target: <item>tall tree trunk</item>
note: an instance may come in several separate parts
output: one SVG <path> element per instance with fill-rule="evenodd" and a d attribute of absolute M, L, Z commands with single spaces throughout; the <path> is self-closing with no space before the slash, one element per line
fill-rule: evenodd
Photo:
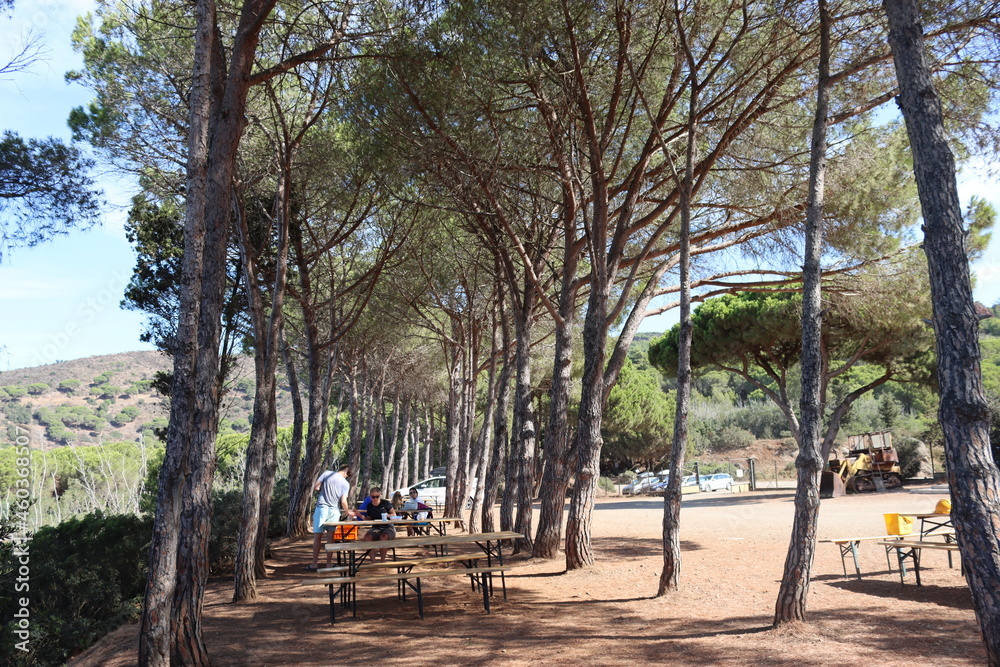
<path fill-rule="evenodd" d="M 273 490 L 276 482 L 277 458 L 277 410 L 275 401 L 271 408 L 269 418 L 271 422 L 263 447 L 262 472 L 260 482 L 259 520 L 257 524 L 257 530 L 255 543 L 254 573 L 257 578 L 266 578 L 266 572 L 265 560 L 267 548 Z"/>
<path fill-rule="evenodd" d="M 491 454 L 492 432 L 492 420 L 497 398 L 497 383 L 498 379 L 497 366 L 499 356 L 503 352 L 499 349 L 500 343 L 500 337 L 496 306 L 493 310 L 493 333 L 491 341 L 489 372 L 488 370 L 486 403 L 483 413 L 483 421 L 472 457 L 473 478 L 475 482 L 475 490 L 473 494 L 470 516 L 469 528 L 470 532 L 479 532 L 482 525 L 482 512 L 485 482 L 485 470 Z"/>
<path fill-rule="evenodd" d="M 433 448 L 436 435 L 434 431 L 432 410 L 429 406 L 425 406 L 425 429 L 426 439 L 424 449 L 423 470 L 422 477 L 426 478 L 430 476 L 430 471 L 432 468 L 432 460 Z"/>
<path fill-rule="evenodd" d="M 422 432 L 420 422 L 419 406 L 415 400 L 411 403 L 411 412 L 410 417 L 412 433 L 411 441 L 412 443 L 412 472 L 409 479 L 406 483 L 407 486 L 411 486 L 420 480 L 421 451 L 420 446 L 422 439 Z"/>
<path fill-rule="evenodd" d="M 446 450 L 445 454 L 446 480 L 446 490 L 445 515 L 449 517 L 460 517 L 461 506 L 457 498 L 454 483 L 457 477 L 460 464 L 459 444 L 462 420 L 461 405 L 462 386 L 461 365 L 461 352 L 456 346 L 451 346 L 449 364 L 449 386 L 446 416 Z"/>
<path fill-rule="evenodd" d="M 492 417 L 494 432 L 494 445 L 484 483 L 484 491 L 482 511 L 482 527 L 485 532 L 493 532 L 495 528 L 493 509 L 499 494 L 499 482 L 501 478 L 501 472 L 507 469 L 506 463 L 509 437 L 508 424 L 508 413 L 510 397 L 510 382 L 512 371 L 512 364 L 507 352 L 510 348 L 510 340 L 509 329 L 506 323 L 504 306 L 506 302 L 501 294 L 499 325 L 502 343 L 502 368 L 499 376 L 496 406 Z"/>
<path fill-rule="evenodd" d="M 350 414 L 350 439 L 348 457 L 348 463 L 351 473 L 352 488 L 349 494 L 349 505 L 353 507 L 353 503 L 358 499 L 359 484 L 358 484 L 361 459 L 364 416 L 364 410 L 363 406 L 364 398 L 359 387 L 365 387 L 365 370 L 362 366 L 359 379 L 359 373 L 352 369 L 348 379 L 350 394 L 349 410 Z"/>
<path fill-rule="evenodd" d="M 819 484 L 822 466 L 821 449 L 823 410 L 821 390 L 823 382 L 821 276 L 823 229 L 824 184 L 826 160 L 829 95 L 830 23 L 826 0 L 819 0 L 820 50 L 818 69 L 817 102 L 812 137 L 809 186 L 809 203 L 807 213 L 803 271 L 802 338 L 801 363 L 800 436 L 793 526 L 775 609 L 774 627 L 793 621 L 805 621 L 811 570 L 815 551 L 820 499 Z"/>
<path fill-rule="evenodd" d="M 678 589 L 682 560 L 680 546 L 680 511 L 681 507 L 683 470 L 688 442 L 688 423 L 692 377 L 691 352 L 693 329 L 691 318 L 691 283 L 690 268 L 691 214 L 694 180 L 694 168 L 698 129 L 697 116 L 699 101 L 699 88 L 695 60 L 684 37 L 684 47 L 689 69 L 690 87 L 684 173 L 681 185 L 680 218 L 680 259 L 679 263 L 680 301 L 676 406 L 668 482 L 664 495 L 664 510 L 662 524 L 663 564 L 658 587 L 658 597 Z M 680 28 L 681 16 L 677 20 Z"/>
<path fill-rule="evenodd" d="M 530 341 L 531 335 L 531 305 L 534 301 L 530 287 L 525 290 L 525 297 L 515 318 L 515 359 L 516 369 L 514 399 L 514 422 L 516 427 L 513 433 L 510 458 L 512 462 L 513 472 L 517 478 L 517 509 L 513 529 L 524 536 L 514 541 L 513 553 L 530 552 L 532 548 L 532 494 L 534 487 L 534 463 L 536 440 L 535 420 L 532 407 L 531 366 Z"/>
<path fill-rule="evenodd" d="M 151 550 L 149 573 L 140 630 L 140 665 L 206 665 L 210 663 L 201 632 L 201 615 L 208 570 L 207 548 L 211 513 L 211 488 L 215 470 L 215 446 L 220 388 L 219 346 L 226 273 L 226 256 L 235 161 L 245 122 L 244 112 L 259 32 L 275 0 L 249 0 L 243 5 L 226 72 L 214 3 L 204 0 L 196 2 L 196 38 L 188 142 L 188 188 L 182 283 L 175 361 L 174 390 L 178 398 L 173 401 Z"/>
<path fill-rule="evenodd" d="M 403 430 L 400 441 L 400 458 L 397 477 L 393 482 L 393 488 L 399 488 L 407 487 L 411 481 L 408 478 L 410 474 L 410 444 L 412 432 L 411 423 L 411 410 L 412 402 L 410 397 L 406 396 L 403 401 L 402 412 L 402 417 Z"/>
<path fill-rule="evenodd" d="M 365 412 L 365 421 L 364 447 L 362 453 L 360 473 L 359 494 L 366 494 L 373 484 L 372 479 L 372 462 L 376 439 L 378 411 L 381 407 L 381 390 L 376 396 L 376 389 L 370 385 L 365 392 L 364 402 Z"/>
<path fill-rule="evenodd" d="M 328 409 L 334 366 L 332 358 L 332 351 L 324 350 L 319 340 L 319 332 L 313 320 L 313 326 L 307 325 L 309 381 L 308 424 L 306 436 L 306 450 L 298 481 L 290 493 L 289 511 L 287 533 L 291 535 L 301 535 L 309 531 L 309 515 L 311 510 L 313 485 L 319 474 L 323 459 L 328 423 Z"/>
<path fill-rule="evenodd" d="M 323 444 L 325 440 L 327 421 L 327 411 L 334 368 L 332 357 L 333 352 L 324 345 L 321 336 L 316 303 L 309 269 L 308 254 L 304 246 L 301 227 L 290 220 L 289 234 L 298 269 L 299 285 L 298 298 L 303 320 L 303 331 L 307 348 L 308 392 L 308 408 L 305 453 L 296 479 L 290 484 L 288 517 L 286 535 L 293 536 L 304 534 L 310 530 L 308 518 L 311 508 L 314 484 L 323 460 Z"/>
<path fill-rule="evenodd" d="M 473 332 L 475 325 L 470 322 L 463 328 L 466 334 L 461 357 L 461 387 L 459 399 L 458 417 L 460 421 L 458 448 L 458 463 L 455 476 L 448 479 L 449 494 L 454 494 L 456 516 L 463 516 L 468 496 L 468 485 L 475 402 L 475 387 L 477 375 L 475 357 L 471 349 L 476 344 Z"/>
<path fill-rule="evenodd" d="M 234 602 L 257 598 L 256 575 L 266 573 L 263 564 L 271 492 L 274 485 L 274 468 L 276 457 L 276 370 L 280 353 L 280 337 L 287 272 L 288 230 L 292 163 L 294 159 L 294 147 L 289 147 L 281 157 L 282 170 L 277 193 L 277 246 L 275 250 L 276 265 L 273 284 L 266 287 L 272 295 L 270 316 L 265 318 L 264 289 L 258 278 L 259 264 L 258 253 L 254 248 L 242 205 L 237 208 L 241 214 L 237 220 L 238 236 L 244 259 L 244 277 L 251 313 L 251 319 L 256 343 L 254 359 L 256 385 L 253 420 L 246 456 L 242 513 L 234 572 Z"/>
<path fill-rule="evenodd" d="M 591 290 L 583 328 L 584 350 L 584 368 L 576 444 L 576 476 L 567 523 L 565 552 L 567 569 L 571 570 L 589 566 L 594 560 L 591 541 L 592 510 L 600 471 L 600 454 L 603 444 L 601 429 L 603 410 L 603 378 L 607 333 L 607 310 L 609 283 L 606 266 L 596 261 L 592 266 Z M 595 238 L 590 243 L 602 253 L 604 238 Z M 600 227 L 596 221 L 593 226 Z"/>
<path fill-rule="evenodd" d="M 943 125 L 940 101 L 933 86 L 925 56 L 919 10 L 914 0 L 886 0 L 884 4 L 889 20 L 889 37 L 900 90 L 898 101 L 907 126 L 924 221 L 925 249 L 929 266 L 940 393 L 939 420 L 942 427 L 952 501 L 952 516 L 967 581 L 971 591 L 990 666 L 1000 665 L 1000 598 L 996 593 L 1000 586 L 1000 540 L 996 529 L 1000 524 L 1000 474 L 991 454 L 989 436 L 990 416 L 982 386 L 978 340 L 978 319 L 975 312 L 953 159 Z"/>
<path fill-rule="evenodd" d="M 193 445 L 189 438 L 190 426 L 184 423 L 195 414 L 196 388 L 195 375 L 198 346 L 200 299 L 202 288 L 202 262 L 205 240 L 209 125 L 211 107 L 212 55 L 220 48 L 215 42 L 215 4 L 209 0 L 200 0 L 195 4 L 196 26 L 193 76 L 190 94 L 184 247 L 177 331 L 173 342 L 174 374 L 171 396 L 171 414 L 167 435 L 164 459 L 159 475 L 157 501 L 140 629 L 139 661 L 141 665 L 168 665 L 171 661 L 173 640 L 171 624 L 173 599 L 177 583 L 182 496 L 190 449 Z"/>
<path fill-rule="evenodd" d="M 389 492 L 397 488 L 395 476 L 398 469 L 396 464 L 397 446 L 399 431 L 399 420 L 400 398 L 398 389 L 393 391 L 392 425 L 383 443 L 383 465 L 382 482 Z"/>
<path fill-rule="evenodd" d="M 540 506 L 538 530 L 534 542 L 532 556 L 540 558 L 557 558 L 561 537 L 566 496 L 571 474 L 569 443 L 568 413 L 572 368 L 572 352 L 577 294 L 576 279 L 577 251 L 570 249 L 568 240 L 564 256 L 562 284 L 560 295 L 560 314 L 562 321 L 556 325 L 556 333 L 548 426 L 545 433 L 545 462 L 540 489 Z"/>
<path fill-rule="evenodd" d="M 288 475 L 289 491 L 293 488 L 299 477 L 299 470 L 301 465 L 304 417 L 301 394 L 291 349 L 282 330 L 281 335 L 282 352 L 292 403 L 293 415 L 292 432 L 289 450 L 289 471 Z"/>

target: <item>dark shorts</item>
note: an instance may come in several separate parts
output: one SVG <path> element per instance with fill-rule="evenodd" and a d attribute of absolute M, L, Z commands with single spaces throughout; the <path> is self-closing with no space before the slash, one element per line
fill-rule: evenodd
<path fill-rule="evenodd" d="M 381 539 L 383 535 L 388 534 L 388 539 L 395 539 L 396 535 L 396 530 L 394 525 L 386 525 L 384 526 L 375 526 L 370 529 L 367 534 L 372 536 L 377 539 Z"/>

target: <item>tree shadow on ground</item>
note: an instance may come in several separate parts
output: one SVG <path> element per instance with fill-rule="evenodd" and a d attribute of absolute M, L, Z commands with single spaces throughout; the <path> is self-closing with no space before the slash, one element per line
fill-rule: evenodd
<path fill-rule="evenodd" d="M 766 665 L 781 667 L 828 663 L 831 654 L 864 662 L 902 664 L 956 664 L 956 658 L 984 661 L 982 646 L 969 621 L 940 620 L 937 608 L 914 609 L 913 601 L 971 607 L 971 595 L 957 587 L 900 585 L 896 582 L 873 580 L 828 582 L 824 584 L 854 594 L 838 606 L 811 613 L 809 625 L 796 629 L 771 630 L 771 603 L 739 610 L 683 590 L 676 596 L 654 598 L 655 580 L 626 586 L 632 553 L 652 554 L 662 548 L 659 539 L 596 538 L 593 543 L 599 563 L 596 567 L 567 573 L 559 559 L 549 565 L 525 558 L 509 560 L 515 566 L 507 578 L 507 601 L 496 586 L 490 614 L 484 613 L 481 594 L 472 590 L 466 577 L 427 579 L 422 586 L 425 618 L 420 620 L 415 598 L 397 599 L 395 582 L 368 583 L 360 587 L 356 619 L 345 608 L 337 608 L 337 625 L 330 625 L 327 587 L 309 581 L 316 577 L 301 569 L 310 559 L 310 543 L 287 544 L 269 564 L 270 576 L 259 582 L 260 598 L 251 604 L 231 604 L 232 581 L 213 580 L 207 599 L 204 623 L 206 645 L 216 667 L 291 664 L 307 667 L 375 662 L 400 667 L 418 667 L 435 662 L 457 665 L 496 665 L 633 664 L 664 662 L 682 667 L 711 664 Z M 80 667 L 135 665 L 135 625 L 119 632 L 118 644 Z M 873 597 L 908 601 L 905 608 L 873 603 Z M 696 542 L 683 542 L 685 552 L 703 548 Z M 613 577 L 622 578 L 622 585 L 604 585 Z M 816 645 L 815 654 L 797 649 Z"/>
<path fill-rule="evenodd" d="M 856 593 L 878 597 L 929 603 L 951 608 L 972 610 L 974 607 L 970 590 L 964 586 L 945 586 L 930 584 L 924 584 L 917 587 L 911 577 L 910 583 L 905 584 L 875 579 L 830 582 L 826 585 Z"/>
<path fill-rule="evenodd" d="M 715 494 L 710 493 L 687 494 L 683 497 L 682 502 L 693 507 L 745 506 L 775 501 L 794 501 L 794 491 L 783 492 L 772 492 L 764 496 L 747 493 L 736 494 L 719 492 Z M 603 502 L 594 506 L 594 512 L 612 510 L 640 510 L 663 509 L 663 496 L 643 496 L 631 499 Z"/>

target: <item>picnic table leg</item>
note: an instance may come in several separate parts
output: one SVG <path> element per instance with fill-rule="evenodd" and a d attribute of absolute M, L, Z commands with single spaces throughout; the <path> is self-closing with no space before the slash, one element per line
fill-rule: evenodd
<path fill-rule="evenodd" d="M 838 544 L 838 546 L 842 563 L 842 566 L 845 578 L 847 577 L 846 563 L 845 559 L 846 551 L 846 546 L 842 544 Z"/>
<path fill-rule="evenodd" d="M 890 547 L 895 549 L 897 553 L 897 558 L 898 562 L 901 585 L 905 584 L 904 579 L 906 572 L 905 556 L 904 551 L 904 547 L 898 546 Z"/>
<path fill-rule="evenodd" d="M 333 584 L 327 584 L 326 586 L 330 592 L 330 625 L 336 625 L 337 621 L 337 610 L 336 597 L 333 593 Z M 341 588 L 343 588 L 343 584 L 341 584 Z"/>
<path fill-rule="evenodd" d="M 418 610 L 419 616 L 422 620 L 424 617 L 424 613 L 422 601 L 421 581 L 418 576 L 416 579 L 416 590 L 418 598 Z"/>
<path fill-rule="evenodd" d="M 503 597 L 506 602 L 507 598 L 505 580 L 505 574 L 503 570 L 500 571 L 500 576 L 502 587 Z M 501 567 L 503 566 L 502 553 L 502 542 L 498 540 L 497 545 L 498 562 Z M 492 579 L 491 581 L 491 595 L 492 593 Z"/>
<path fill-rule="evenodd" d="M 858 581 L 862 579 L 859 563 L 858 556 L 858 542 L 853 540 L 850 544 L 853 559 L 857 577 Z"/>
<path fill-rule="evenodd" d="M 920 569 L 920 548 L 913 548 L 912 551 L 913 552 L 914 568 L 917 586 L 921 586 Z"/>
<path fill-rule="evenodd" d="M 492 573 L 481 573 L 482 578 L 481 585 L 483 592 L 484 608 L 487 614 L 490 614 L 490 606 L 489 599 L 492 577 Z M 489 579 L 489 582 L 486 580 Z"/>

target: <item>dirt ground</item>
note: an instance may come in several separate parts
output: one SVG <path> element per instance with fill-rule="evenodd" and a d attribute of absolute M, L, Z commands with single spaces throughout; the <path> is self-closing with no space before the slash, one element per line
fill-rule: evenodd
<path fill-rule="evenodd" d="M 957 564 L 949 570 L 945 552 L 927 552 L 922 562 L 923 587 L 916 586 L 911 572 L 902 586 L 897 572 L 888 573 L 883 549 L 869 542 L 861 547 L 862 581 L 844 577 L 836 545 L 818 544 L 809 604 L 810 623 L 779 631 L 769 629 L 792 521 L 792 491 L 784 489 L 742 494 L 706 493 L 684 497 L 682 513 L 682 590 L 665 598 L 655 598 L 662 561 L 661 536 L 662 500 L 653 497 L 598 499 L 592 532 L 597 561 L 594 567 L 566 573 L 563 561 L 539 561 L 515 556 L 507 579 L 508 601 L 497 598 L 489 616 L 463 578 L 428 579 L 423 583 L 426 619 L 419 619 L 415 601 L 397 602 L 394 584 L 368 584 L 359 589 L 358 615 L 329 626 L 325 587 L 302 585 L 308 554 L 305 541 L 280 544 L 268 565 L 272 576 L 261 584 L 261 598 L 253 604 L 231 604 L 231 580 L 212 581 L 203 620 L 206 642 L 215 665 L 345 665 L 372 664 L 421 667 L 430 664 L 475 665 L 625 665 L 657 662 L 675 665 L 829 665 L 833 664 L 916 665 L 979 665 L 986 661 L 969 594 Z M 931 512 L 938 497 L 901 490 L 879 495 L 852 496 L 822 501 L 819 538 L 884 534 L 883 512 Z M 134 665 L 136 656 L 136 625 L 120 628 L 72 663 L 75 667 Z"/>

